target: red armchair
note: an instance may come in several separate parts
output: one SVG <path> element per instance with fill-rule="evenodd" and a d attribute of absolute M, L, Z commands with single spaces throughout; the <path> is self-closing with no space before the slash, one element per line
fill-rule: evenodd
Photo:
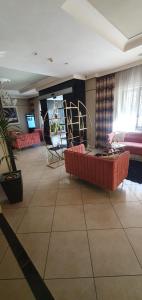
<path fill-rule="evenodd" d="M 84 145 L 80 145 L 68 149 L 64 151 L 65 159 L 65 164 L 66 172 L 79 177 L 79 178 L 94 184 L 107 190 L 114 191 L 121 182 L 126 178 L 128 173 L 129 159 L 130 154 L 127 151 L 120 154 L 111 158 L 96 157 L 96 156 L 86 154 Z"/>

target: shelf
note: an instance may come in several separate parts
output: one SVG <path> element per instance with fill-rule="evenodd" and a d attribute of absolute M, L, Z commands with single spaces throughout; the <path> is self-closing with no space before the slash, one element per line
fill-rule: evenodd
<path fill-rule="evenodd" d="M 79 124 L 79 122 L 68 123 L 67 121 L 67 125 Z"/>
<path fill-rule="evenodd" d="M 67 138 L 67 140 L 72 140 L 78 138 L 80 138 L 80 136 L 75 136 L 77 137 Z"/>
<path fill-rule="evenodd" d="M 60 120 L 62 118 L 51 118 L 53 119 L 49 119 L 49 121 L 56 120 Z"/>
<path fill-rule="evenodd" d="M 83 128 L 81 129 L 80 130 L 80 131 L 87 130 L 87 128 Z"/>
<path fill-rule="evenodd" d="M 77 109 L 78 111 L 78 107 L 66 107 L 65 110 L 73 109 Z"/>

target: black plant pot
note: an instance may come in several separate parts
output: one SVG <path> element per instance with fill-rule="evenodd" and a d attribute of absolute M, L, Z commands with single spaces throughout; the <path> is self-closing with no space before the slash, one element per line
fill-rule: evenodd
<path fill-rule="evenodd" d="M 4 191 L 7 196 L 8 199 L 10 203 L 12 203 L 21 202 L 23 199 L 23 185 L 21 172 L 20 170 L 9 173 L 6 173 L 2 174 L 0 181 Z"/>

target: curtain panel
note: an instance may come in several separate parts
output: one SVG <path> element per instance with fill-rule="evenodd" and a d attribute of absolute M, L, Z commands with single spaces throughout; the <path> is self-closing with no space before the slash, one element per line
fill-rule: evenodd
<path fill-rule="evenodd" d="M 139 124 L 140 123 L 142 129 L 142 65 L 140 65 L 117 73 L 115 76 L 115 83 L 114 100 L 113 127 L 113 131 L 127 132 L 132 131 L 132 132 L 136 131 Z"/>
<path fill-rule="evenodd" d="M 112 132 L 113 112 L 114 92 L 114 87 L 115 75 L 113 74 L 109 74 L 109 75 L 97 78 L 96 81 L 96 147 L 104 147 L 106 142 L 107 136 L 108 133 Z"/>

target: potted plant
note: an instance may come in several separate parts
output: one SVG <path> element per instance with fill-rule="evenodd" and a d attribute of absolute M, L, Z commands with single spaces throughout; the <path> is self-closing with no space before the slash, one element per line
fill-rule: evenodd
<path fill-rule="evenodd" d="M 0 178 L 0 182 L 5 193 L 10 203 L 14 203 L 19 202 L 23 200 L 23 187 L 21 171 L 16 169 L 15 160 L 12 149 L 12 143 L 10 135 L 8 130 L 9 128 L 9 123 L 5 118 L 2 110 L 0 110 L 0 145 L 2 153 L 0 157 L 0 165 L 5 159 L 5 161 L 7 165 L 8 171 L 9 172 L 1 174 Z"/>

